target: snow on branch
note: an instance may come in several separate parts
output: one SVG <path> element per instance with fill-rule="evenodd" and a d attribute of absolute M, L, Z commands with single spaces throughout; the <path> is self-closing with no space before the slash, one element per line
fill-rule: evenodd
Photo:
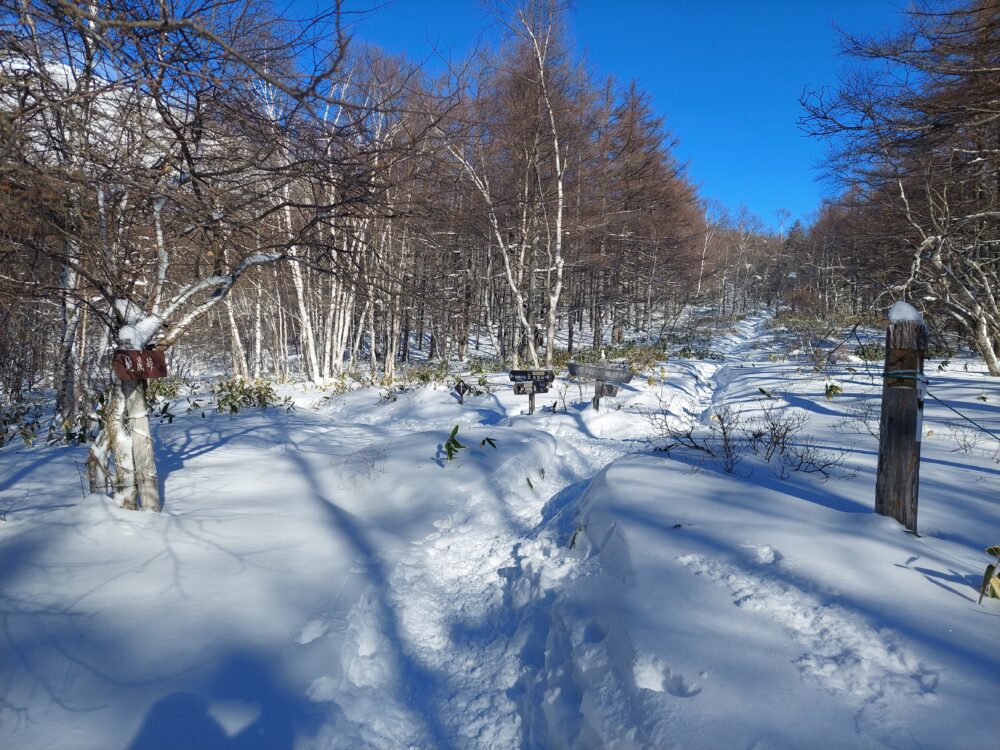
<path fill-rule="evenodd" d="M 287 257 L 284 252 L 254 254 L 242 260 L 230 274 L 210 276 L 193 283 L 172 299 L 162 316 L 169 327 L 169 333 L 161 340 L 160 345 L 164 347 L 172 345 L 186 330 L 194 322 L 202 315 L 223 300 L 240 276 L 252 267 L 276 262 Z M 197 294 L 209 290 L 216 290 L 211 296 L 190 310 L 176 323 L 170 324 L 169 320 L 178 312 L 181 307 Z"/>

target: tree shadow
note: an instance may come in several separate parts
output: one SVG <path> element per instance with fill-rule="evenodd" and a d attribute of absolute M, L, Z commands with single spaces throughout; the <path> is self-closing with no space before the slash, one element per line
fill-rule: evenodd
<path fill-rule="evenodd" d="M 297 737 L 314 734 L 322 719 L 317 707 L 285 684 L 268 661 L 253 652 L 244 651 L 231 654 L 221 662 L 210 678 L 202 694 L 180 691 L 163 696 L 149 708 L 136 735 L 127 746 L 127 750 L 293 750 Z M 220 710 L 212 704 L 227 707 Z"/>
<path fill-rule="evenodd" d="M 362 520 L 343 508 L 327 495 L 314 470 L 305 456 L 295 451 L 289 451 L 287 457 L 296 465 L 298 472 L 307 482 L 311 496 L 325 514 L 332 532 L 350 544 L 367 575 L 383 632 L 392 647 L 391 655 L 401 679 L 396 698 L 406 705 L 423 719 L 424 727 L 434 747 L 445 749 L 456 747 L 452 738 L 453 733 L 443 722 L 437 700 L 448 695 L 449 688 L 443 675 L 424 666 L 408 650 L 401 626 L 400 617 L 390 597 L 389 573 L 376 545 L 369 537 Z"/>
<path fill-rule="evenodd" d="M 223 728 L 209 713 L 208 703 L 202 697 L 186 692 L 176 692 L 163 697 L 150 708 L 136 737 L 126 746 L 127 750 L 175 750 L 182 747 L 188 750 L 221 750 L 230 747 L 229 740 Z"/>
<path fill-rule="evenodd" d="M 53 461 L 62 457 L 73 449 L 69 448 L 59 448 L 48 446 L 35 453 L 39 456 L 33 460 L 26 462 L 9 476 L 0 481 L 0 494 L 12 488 L 19 482 Z"/>

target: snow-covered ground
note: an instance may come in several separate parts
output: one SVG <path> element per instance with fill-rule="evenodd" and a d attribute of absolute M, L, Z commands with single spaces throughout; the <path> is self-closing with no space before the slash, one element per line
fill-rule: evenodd
<path fill-rule="evenodd" d="M 669 361 L 635 379 L 596 413 L 589 405 L 590 389 L 560 380 L 530 416 L 502 373 L 490 376 L 493 392 L 458 401 L 445 387 L 409 390 L 386 402 L 368 388 L 322 401 L 322 392 L 288 388 L 298 409 L 184 415 L 156 429 L 167 507 L 162 515 L 125 512 L 81 490 L 82 449 L 7 448 L 0 451 L 0 612 L 0 748 L 602 748 L 979 748 L 995 744 L 1000 693 L 1000 600 L 976 601 L 988 545 L 1000 543 L 999 446 L 930 398 L 924 424 L 919 537 L 873 512 L 877 441 L 863 427 L 864 403 L 878 403 L 877 383 L 860 363 L 830 373 L 845 393 L 825 399 L 825 380 L 802 362 L 786 361 L 758 317 L 719 335 L 712 348 L 726 354 L 725 361 Z M 784 470 L 749 455 L 730 474 L 695 452 L 653 452 L 645 410 L 667 408 L 678 424 L 728 406 L 749 416 L 767 408 L 811 418 L 804 433 L 818 450 L 851 449 L 832 479 Z M 975 362 L 954 360 L 942 370 L 928 362 L 932 393 L 992 430 L 1000 430 L 1000 388 Z M 463 449 L 449 462 L 442 446 L 456 423 Z"/>

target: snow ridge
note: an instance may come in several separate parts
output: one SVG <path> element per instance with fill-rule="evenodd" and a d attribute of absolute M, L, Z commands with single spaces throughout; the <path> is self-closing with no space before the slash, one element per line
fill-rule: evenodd
<path fill-rule="evenodd" d="M 511 643 L 519 650 L 520 676 L 514 691 L 522 727 L 519 748 L 632 748 L 666 747 L 668 713 L 650 703 L 647 697 L 662 689 L 681 696 L 691 688 L 675 685 L 667 668 L 654 663 L 644 673 L 635 666 L 644 658 L 636 652 L 621 612 L 621 592 L 635 584 L 628 544 L 614 521 L 592 505 L 591 499 L 607 493 L 606 469 L 574 489 L 572 499 L 560 501 L 561 513 L 540 526 L 534 535 L 515 546 L 512 567 L 505 571 L 505 606 L 512 618 Z M 648 677 L 643 685 L 637 674 Z M 565 523 L 572 518 L 576 527 Z"/>

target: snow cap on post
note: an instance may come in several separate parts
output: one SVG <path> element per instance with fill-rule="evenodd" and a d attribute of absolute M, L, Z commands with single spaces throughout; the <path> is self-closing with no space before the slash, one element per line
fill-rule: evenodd
<path fill-rule="evenodd" d="M 903 321 L 912 321 L 918 323 L 923 323 L 923 318 L 922 314 L 907 302 L 901 300 L 894 303 L 890 308 L 888 312 L 888 316 L 891 323 L 895 323 Z"/>

